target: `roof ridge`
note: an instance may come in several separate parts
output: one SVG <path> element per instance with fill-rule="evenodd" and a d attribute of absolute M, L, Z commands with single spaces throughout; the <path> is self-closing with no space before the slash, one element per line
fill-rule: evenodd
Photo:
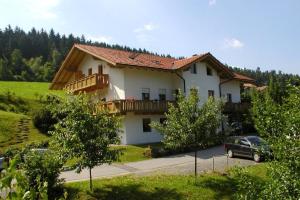
<path fill-rule="evenodd" d="M 74 43 L 74 46 L 85 46 L 90 47 L 103 49 L 107 49 L 115 51 L 123 52 L 132 53 L 137 53 L 141 55 L 148 55 L 156 57 L 158 57 L 166 59 L 178 60 L 177 58 L 170 56 L 172 57 L 168 57 L 159 55 L 155 55 L 155 53 L 148 52 L 150 53 L 144 52 L 132 51 L 120 49 L 117 49 L 109 47 L 101 47 L 94 45 L 86 44 Z"/>

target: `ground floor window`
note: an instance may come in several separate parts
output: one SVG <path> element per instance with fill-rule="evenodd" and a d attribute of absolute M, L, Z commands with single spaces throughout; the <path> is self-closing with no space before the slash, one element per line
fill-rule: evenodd
<path fill-rule="evenodd" d="M 149 118 L 143 118 L 143 132 L 151 132 L 151 125 L 150 127 L 151 119 Z"/>
<path fill-rule="evenodd" d="M 208 90 L 208 97 L 210 97 L 214 98 L 214 90 Z"/>
<path fill-rule="evenodd" d="M 160 122 L 161 124 L 165 124 L 166 120 L 166 118 L 160 118 Z"/>
<path fill-rule="evenodd" d="M 227 102 L 232 102 L 232 94 L 231 93 L 227 93 Z"/>

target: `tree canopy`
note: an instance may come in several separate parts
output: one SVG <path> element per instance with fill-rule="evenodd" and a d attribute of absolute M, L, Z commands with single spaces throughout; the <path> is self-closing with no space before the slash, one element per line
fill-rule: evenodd
<path fill-rule="evenodd" d="M 87 44 L 96 46 L 123 50 L 142 53 L 149 53 L 155 55 L 160 55 L 156 53 L 150 52 L 145 49 L 129 48 L 131 47 L 115 44 L 107 44 L 103 42 L 97 42 L 86 39 L 83 35 L 79 37 L 72 34 L 66 35 L 62 34 L 62 35 L 52 29 L 48 32 L 43 29 L 37 30 L 34 28 L 27 32 L 18 27 L 13 28 L 9 25 L 3 30 L 0 29 L 0 80 L 34 81 L 40 81 L 47 82 L 51 81 L 60 64 L 74 43 Z M 242 74 L 246 75 L 255 79 L 259 85 L 264 85 L 268 84 L 270 75 L 274 75 L 280 80 L 290 80 L 295 83 L 299 84 L 299 75 L 286 74 L 280 71 L 278 72 L 274 71 L 267 71 L 263 72 L 258 67 L 257 70 L 252 70 L 235 67 L 231 69 Z M 169 55 L 161 55 L 159 56 L 168 57 L 172 57 Z"/>
<path fill-rule="evenodd" d="M 80 95 L 72 96 L 58 106 L 60 112 L 66 113 L 65 117 L 55 125 L 55 129 L 51 133 L 53 142 L 51 143 L 54 147 L 54 149 L 58 150 L 59 154 L 66 158 L 76 158 L 77 162 L 76 163 L 78 173 L 84 168 L 88 168 L 90 172 L 90 186 L 92 190 L 92 176 L 91 171 L 93 167 L 106 163 L 110 163 L 118 158 L 119 152 L 118 150 L 110 148 L 110 144 L 119 144 L 119 138 L 118 134 L 120 125 L 120 118 L 115 115 L 110 114 L 106 109 L 98 109 L 99 104 L 86 96 L 82 94 Z"/>

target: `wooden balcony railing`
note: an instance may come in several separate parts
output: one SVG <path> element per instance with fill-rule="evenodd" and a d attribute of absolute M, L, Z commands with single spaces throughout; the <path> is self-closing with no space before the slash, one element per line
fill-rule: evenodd
<path fill-rule="evenodd" d="M 101 89 L 107 87 L 109 83 L 109 78 L 108 74 L 93 74 L 77 80 L 71 82 L 65 85 L 64 89 L 68 91 L 69 92 L 75 93 L 81 91 L 92 91 L 97 89 Z"/>
<path fill-rule="evenodd" d="M 244 113 L 248 111 L 251 107 L 251 104 L 247 102 L 240 103 L 236 103 L 229 102 L 225 103 L 225 104 L 223 108 L 223 113 Z"/>
<path fill-rule="evenodd" d="M 104 106 L 106 108 L 112 113 L 125 114 L 128 112 L 133 112 L 137 114 L 164 114 L 168 109 L 168 103 L 173 103 L 173 101 L 168 101 L 148 100 L 116 100 L 114 101 L 110 101 L 105 103 Z"/>

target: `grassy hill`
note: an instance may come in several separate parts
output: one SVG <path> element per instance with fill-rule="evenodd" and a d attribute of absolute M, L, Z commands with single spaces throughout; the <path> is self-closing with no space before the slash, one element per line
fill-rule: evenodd
<path fill-rule="evenodd" d="M 42 106 L 40 99 L 44 96 L 48 94 L 53 94 L 61 96 L 65 95 L 63 91 L 53 91 L 49 90 L 49 83 L 31 82 L 12 82 L 0 81 L 0 153 L 11 147 L 20 147 L 33 142 L 39 142 L 47 140 L 47 136 L 39 132 L 39 130 L 34 127 L 31 119 L 32 111 L 37 109 Z"/>
<path fill-rule="evenodd" d="M 48 94 L 63 95 L 64 93 L 63 91 L 55 90 L 49 90 L 49 87 L 50 83 L 40 82 L 24 82 L 6 81 L 0 81 L 0 95 L 9 91 L 15 93 L 16 96 L 19 97 L 29 100 L 38 100 L 39 96 Z"/>
<path fill-rule="evenodd" d="M 46 141 L 49 137 L 43 134 L 42 134 L 33 126 L 32 122 L 28 116 L 22 114 L 18 114 L 11 112 L 0 111 L 0 153 L 3 153 L 7 148 L 14 147 L 20 147 L 33 142 L 37 142 Z"/>
<path fill-rule="evenodd" d="M 44 96 L 48 94 L 52 94 L 60 96 L 64 96 L 64 91 L 48 90 L 50 83 L 38 82 L 16 82 L 0 81 L 0 154 L 9 148 L 14 147 L 21 147 L 34 142 L 39 142 L 47 140 L 48 136 L 39 132 L 39 130 L 35 128 L 31 119 L 34 110 L 38 109 L 43 105 L 40 100 Z M 130 162 L 148 159 L 150 158 L 143 156 L 144 151 L 148 148 L 148 145 L 126 145 L 128 146 L 116 147 L 123 150 L 123 154 L 120 158 L 119 162 Z M 155 146 L 158 144 L 151 144 L 151 146 Z M 71 161 L 67 164 L 72 164 L 72 159 Z"/>

